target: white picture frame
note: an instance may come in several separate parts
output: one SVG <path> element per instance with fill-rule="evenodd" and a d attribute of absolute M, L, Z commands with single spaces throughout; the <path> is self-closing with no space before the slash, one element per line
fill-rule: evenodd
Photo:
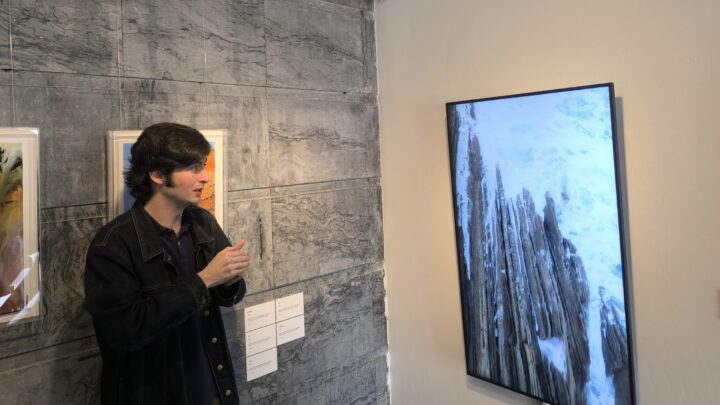
<path fill-rule="evenodd" d="M 39 235 L 38 140 L 38 128 L 0 128 L 0 169 L 0 325 L 12 323 L 40 315 L 40 280 Z"/>
<path fill-rule="evenodd" d="M 107 145 L 108 167 L 108 215 L 109 221 L 130 209 L 135 199 L 128 193 L 125 185 L 123 172 L 129 166 L 130 148 L 141 134 L 142 130 L 111 130 L 108 134 Z M 223 129 L 202 129 L 199 130 L 213 147 L 209 160 L 208 169 L 211 173 L 211 183 L 212 192 L 208 187 L 208 195 L 212 194 L 214 204 L 208 205 L 199 204 L 214 214 L 219 226 L 224 226 L 225 178 L 225 140 L 227 131 Z"/>

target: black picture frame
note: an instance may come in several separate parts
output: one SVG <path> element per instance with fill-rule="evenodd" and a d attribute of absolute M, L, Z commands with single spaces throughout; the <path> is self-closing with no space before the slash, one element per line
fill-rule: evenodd
<path fill-rule="evenodd" d="M 554 405 L 600 403 L 635 404 L 631 324 L 626 254 L 614 90 L 612 82 L 568 88 L 446 103 L 452 191 L 467 374 Z"/>

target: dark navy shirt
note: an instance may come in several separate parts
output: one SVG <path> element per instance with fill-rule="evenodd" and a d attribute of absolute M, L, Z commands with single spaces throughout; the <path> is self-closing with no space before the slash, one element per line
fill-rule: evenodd
<path fill-rule="evenodd" d="M 200 314 L 195 314 L 178 327 L 182 342 L 183 358 L 183 367 L 185 375 L 185 382 L 184 387 L 187 393 L 187 397 L 190 404 L 207 405 L 218 403 L 218 392 L 209 362 L 202 344 L 202 330 Z M 178 236 L 174 231 L 159 224 L 153 218 L 153 222 L 166 252 L 170 255 L 173 265 L 177 269 L 179 278 L 192 277 L 197 272 L 196 265 L 194 261 L 195 255 L 189 224 L 184 220 Z"/>

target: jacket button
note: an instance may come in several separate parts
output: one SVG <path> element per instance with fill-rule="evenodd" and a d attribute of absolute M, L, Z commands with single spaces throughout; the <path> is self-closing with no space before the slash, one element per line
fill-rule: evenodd
<path fill-rule="evenodd" d="M 207 317 L 208 316 L 210 315 L 210 311 L 206 309 L 206 310 L 203 311 L 203 315 Z"/>
<path fill-rule="evenodd" d="M 218 339 L 216 337 L 212 337 L 211 339 L 211 343 L 217 343 Z"/>
<path fill-rule="evenodd" d="M 218 371 L 222 371 L 224 368 L 225 367 L 221 364 L 219 364 L 218 363 L 217 368 Z"/>
<path fill-rule="evenodd" d="M 230 396 L 232 393 L 232 391 L 228 389 L 224 391 L 225 395 L 226 396 Z"/>

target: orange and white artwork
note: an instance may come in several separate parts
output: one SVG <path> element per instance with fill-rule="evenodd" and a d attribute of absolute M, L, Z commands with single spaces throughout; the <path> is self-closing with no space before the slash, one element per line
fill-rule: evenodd
<path fill-rule="evenodd" d="M 0 307 L 0 315 L 20 311 L 25 305 L 22 283 L 16 287 L 13 283 L 23 270 L 23 210 L 22 143 L 0 143 L 0 295 L 2 303 Z"/>
<path fill-rule="evenodd" d="M 0 128 L 0 323 L 10 322 L 31 315 L 37 314 L 38 286 L 37 215 L 36 162 L 37 156 L 35 135 L 32 131 Z"/>
<path fill-rule="evenodd" d="M 204 187 L 201 196 L 201 201 L 198 205 L 214 214 L 215 214 L 215 208 L 216 199 L 215 195 L 216 191 L 216 176 L 215 165 L 216 161 L 215 157 L 216 153 L 214 143 L 213 148 L 207 158 L 206 167 L 210 180 Z"/>

